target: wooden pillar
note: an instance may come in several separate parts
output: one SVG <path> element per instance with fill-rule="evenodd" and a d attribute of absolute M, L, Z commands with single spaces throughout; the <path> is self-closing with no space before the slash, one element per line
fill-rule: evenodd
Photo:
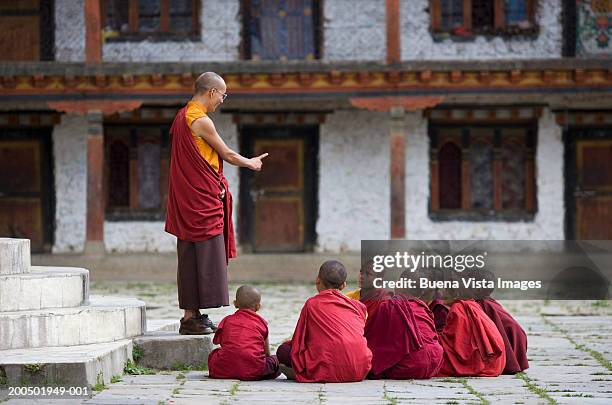
<path fill-rule="evenodd" d="M 399 0 L 386 0 L 386 60 L 388 64 L 401 62 L 401 34 L 400 23 Z"/>
<path fill-rule="evenodd" d="M 101 13 L 100 0 L 85 0 L 84 5 L 84 11 L 86 32 L 85 45 L 85 55 L 86 63 L 100 63 L 102 59 L 101 22 Z"/>
<path fill-rule="evenodd" d="M 403 107 L 392 107 L 390 110 L 391 119 L 390 140 L 390 207 L 391 239 L 402 239 L 406 236 L 405 213 L 405 161 L 406 155 L 405 150 L 406 146 L 404 122 L 405 116 L 405 111 Z"/>
<path fill-rule="evenodd" d="M 88 120 L 87 137 L 87 205 L 86 228 L 86 253 L 104 253 L 103 237 L 104 223 L 105 198 L 103 190 L 104 148 L 102 116 L 102 112 L 89 112 L 87 115 Z"/>

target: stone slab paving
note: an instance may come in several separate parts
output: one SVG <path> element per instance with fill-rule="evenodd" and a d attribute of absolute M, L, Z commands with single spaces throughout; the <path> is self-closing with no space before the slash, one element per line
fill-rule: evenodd
<path fill-rule="evenodd" d="M 152 375 L 124 375 L 121 381 L 108 385 L 91 399 L 66 402 L 84 404 L 170 404 L 263 404 L 267 405 L 286 404 L 464 404 L 612 404 L 612 301 L 509 301 L 502 304 L 517 318 L 528 334 L 530 369 L 518 376 L 502 376 L 495 378 L 439 378 L 421 381 L 416 380 L 404 381 L 381 380 L 347 384 L 297 384 L 281 377 L 273 381 L 248 382 L 209 379 L 207 371 L 165 371 Z M 273 350 L 292 334 L 300 310 L 305 300 L 315 293 L 314 286 L 302 284 L 276 284 L 262 283 L 257 285 L 263 295 L 261 315 L 269 322 L 271 343 Z M 155 325 L 172 325 L 181 316 L 176 297 L 176 286 L 169 283 L 106 283 L 92 283 L 92 293 L 136 297 L 147 302 L 147 318 L 156 320 Z M 210 310 L 209 315 L 216 321 L 233 312 L 233 306 Z M 49 402 L 9 400 L 8 404 L 41 404 Z M 238 285 L 230 285 L 230 292 L 233 296 Z M 59 405 L 62 401 L 52 401 Z"/>

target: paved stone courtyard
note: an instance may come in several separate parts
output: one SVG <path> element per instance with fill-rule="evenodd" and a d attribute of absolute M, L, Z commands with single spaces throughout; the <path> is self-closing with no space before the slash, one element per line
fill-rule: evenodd
<path fill-rule="evenodd" d="M 92 404 L 273 404 L 409 404 L 428 403 L 451 404 L 477 404 L 498 403 L 521 404 L 543 403 L 612 404 L 612 301 L 508 301 L 503 304 L 519 321 L 529 336 L 529 351 L 530 369 L 518 376 L 503 376 L 495 378 L 443 378 L 421 381 L 402 381 L 384 380 L 345 384 L 299 384 L 280 378 L 274 381 L 256 382 L 242 382 L 234 380 L 210 380 L 204 370 L 161 371 L 151 375 L 123 375 L 87 400 L 53 400 L 53 404 L 73 403 Z M 269 323 L 272 351 L 291 335 L 303 302 L 315 292 L 314 285 L 300 284 L 256 284 L 262 293 L 262 314 Z M 147 302 L 147 319 L 178 319 L 181 315 L 177 302 L 175 285 L 171 283 L 95 282 L 91 286 L 92 294 L 116 295 L 137 297 Z M 230 307 L 212 310 L 208 313 L 216 322 L 234 310 Z M 10 400 L 8 404 L 43 402 L 28 400 Z M 230 293 L 233 298 L 238 284 L 230 285 Z"/>

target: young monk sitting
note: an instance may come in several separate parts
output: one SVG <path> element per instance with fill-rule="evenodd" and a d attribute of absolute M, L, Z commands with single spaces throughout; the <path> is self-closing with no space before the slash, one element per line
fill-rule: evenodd
<path fill-rule="evenodd" d="M 292 340 L 284 343 L 278 348 L 277 353 L 283 371 L 289 379 L 293 377 L 299 382 L 354 382 L 363 380 L 371 367 L 372 354 L 363 335 L 366 318 L 366 308 L 364 304 L 349 298 L 340 292 L 346 285 L 347 272 L 343 265 L 336 261 L 326 261 L 320 268 L 316 282 L 318 294 L 308 299 L 301 311 Z"/>
<path fill-rule="evenodd" d="M 371 377 L 376 378 L 407 379 L 424 379 L 433 377 L 437 375 L 442 364 L 443 354 L 443 349 L 439 342 L 432 314 L 425 302 L 418 298 L 422 291 L 407 288 L 405 289 L 396 289 L 395 296 L 380 302 L 376 313 L 369 319 L 365 329 L 365 336 L 373 355 Z M 418 273 L 408 273 L 402 274 L 402 278 L 418 280 Z"/>
<path fill-rule="evenodd" d="M 236 293 L 235 307 L 238 309 L 235 313 L 224 318 L 219 325 L 212 343 L 222 345 L 210 353 L 208 360 L 209 374 L 211 378 L 228 378 L 244 380 L 253 380 L 274 379 L 280 375 L 278 358 L 270 355 L 268 336 L 268 329 L 266 321 L 257 313 L 261 306 L 261 295 L 255 287 L 248 285 L 240 286 Z"/>
<path fill-rule="evenodd" d="M 505 365 L 505 349 L 503 339 L 492 320 L 485 314 L 480 305 L 470 298 L 470 292 L 461 287 L 461 280 L 457 277 L 460 287 L 447 289 L 452 300 L 451 305 L 444 328 L 439 336 L 441 344 L 444 350 L 444 359 L 439 376 L 497 376 L 501 374 Z M 446 270 L 450 273 L 456 273 L 451 270 Z"/>
<path fill-rule="evenodd" d="M 487 315 L 494 322 L 504 341 L 506 360 L 503 374 L 515 374 L 529 368 L 527 356 L 527 337 L 525 332 L 514 318 L 494 299 L 490 297 L 493 289 L 474 289 L 473 293 L 476 301 Z M 471 273 L 472 276 L 478 279 L 495 280 L 494 274 L 486 270 L 478 270 Z"/>
<path fill-rule="evenodd" d="M 350 292 L 346 293 L 346 296 L 353 299 L 358 300 L 366 306 L 368 319 L 367 317 L 366 324 L 373 317 L 380 303 L 385 300 L 393 296 L 393 291 L 381 288 L 377 288 L 373 285 L 376 278 L 384 278 L 384 272 L 375 272 L 373 269 L 373 262 L 371 261 L 363 265 L 360 270 L 358 282 L 359 288 Z"/>

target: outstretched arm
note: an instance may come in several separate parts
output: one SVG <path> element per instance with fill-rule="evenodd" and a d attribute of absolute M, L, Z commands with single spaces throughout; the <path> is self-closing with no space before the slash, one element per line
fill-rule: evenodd
<path fill-rule="evenodd" d="M 219 155 L 223 160 L 233 165 L 241 167 L 245 167 L 255 171 L 261 170 L 262 164 L 262 159 L 269 155 L 266 153 L 249 159 L 241 155 L 230 148 L 226 144 L 217 132 L 213 122 L 209 117 L 203 117 L 193 122 L 192 127 L 193 131 L 200 137 L 206 141 Z"/>

